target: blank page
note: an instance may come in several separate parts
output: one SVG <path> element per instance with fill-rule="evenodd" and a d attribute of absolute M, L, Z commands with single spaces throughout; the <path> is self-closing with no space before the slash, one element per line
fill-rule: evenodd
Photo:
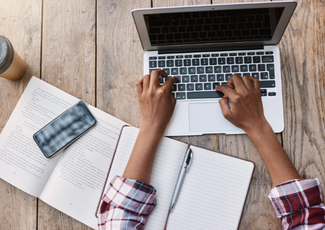
<path fill-rule="evenodd" d="M 196 230 L 199 229 L 211 229 L 234 230 L 238 228 L 247 193 L 254 167 L 252 162 L 246 161 L 215 152 L 192 146 L 193 155 L 193 160 L 188 173 L 187 173 L 181 190 L 180 195 L 173 212 L 169 216 L 167 230 L 190 229 Z"/>
<path fill-rule="evenodd" d="M 154 164 L 150 183 L 157 191 L 157 205 L 154 211 L 150 215 L 146 224 L 145 225 L 145 229 L 151 230 L 152 229 L 164 229 L 169 211 L 170 202 L 184 156 L 188 147 L 188 145 L 184 143 L 167 138 L 163 138 L 159 145 Z M 109 175 L 106 187 L 108 187 L 109 183 L 115 175 L 122 176 L 130 156 L 138 134 L 139 129 L 132 127 L 127 127 L 123 129 L 113 163 Z"/>

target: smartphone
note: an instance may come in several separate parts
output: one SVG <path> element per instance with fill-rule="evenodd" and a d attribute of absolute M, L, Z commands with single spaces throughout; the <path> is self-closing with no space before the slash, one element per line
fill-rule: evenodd
<path fill-rule="evenodd" d="M 56 154 L 63 150 L 96 125 L 96 120 L 89 110 L 84 102 L 80 101 L 79 102 L 64 112 L 42 128 L 33 135 L 33 138 L 41 150 L 45 157 L 50 158 Z"/>

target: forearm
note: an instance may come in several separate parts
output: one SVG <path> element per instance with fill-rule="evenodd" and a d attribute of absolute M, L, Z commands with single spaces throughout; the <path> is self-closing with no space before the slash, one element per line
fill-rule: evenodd
<path fill-rule="evenodd" d="M 301 179 L 301 178 L 290 159 L 289 158 L 278 140 L 271 127 L 266 121 L 259 129 L 251 130 L 247 131 L 247 133 L 252 140 L 259 151 L 265 163 L 271 177 L 274 186 L 286 181 L 293 179 Z"/>
<path fill-rule="evenodd" d="M 161 138 L 164 132 L 152 128 L 149 126 L 142 126 L 139 133 L 130 158 L 124 172 L 123 177 L 131 179 L 135 179 L 150 184 L 150 178 L 156 152 Z"/>

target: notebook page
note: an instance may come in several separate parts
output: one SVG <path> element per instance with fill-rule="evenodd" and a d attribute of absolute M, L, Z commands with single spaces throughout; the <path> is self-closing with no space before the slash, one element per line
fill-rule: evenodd
<path fill-rule="evenodd" d="M 163 138 L 158 148 L 152 172 L 150 184 L 154 186 L 157 191 L 157 205 L 154 211 L 151 213 L 145 226 L 146 230 L 164 229 L 166 222 L 171 199 L 181 165 L 188 146 L 187 144 L 167 138 Z M 116 174 L 122 176 L 126 166 L 138 134 L 138 128 L 128 127 L 123 129 L 123 130 L 110 173 L 107 183 L 109 183 Z"/>
<path fill-rule="evenodd" d="M 193 153 L 193 160 L 189 172 L 186 176 L 182 187 L 180 195 L 174 210 L 169 216 L 167 230 L 190 229 L 196 230 L 199 229 L 210 229 L 233 230 L 237 229 L 240 219 L 250 182 L 254 167 L 253 163 L 200 148 L 191 146 Z"/>

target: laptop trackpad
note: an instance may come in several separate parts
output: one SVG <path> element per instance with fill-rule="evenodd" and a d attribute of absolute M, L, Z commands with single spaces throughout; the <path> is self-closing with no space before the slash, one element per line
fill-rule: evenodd
<path fill-rule="evenodd" d="M 234 129 L 234 127 L 229 121 L 225 119 L 222 113 L 219 103 L 215 102 L 211 102 L 213 103 L 190 103 L 189 106 L 189 121 L 190 131 L 193 132 L 219 132 L 225 130 L 230 130 Z"/>

